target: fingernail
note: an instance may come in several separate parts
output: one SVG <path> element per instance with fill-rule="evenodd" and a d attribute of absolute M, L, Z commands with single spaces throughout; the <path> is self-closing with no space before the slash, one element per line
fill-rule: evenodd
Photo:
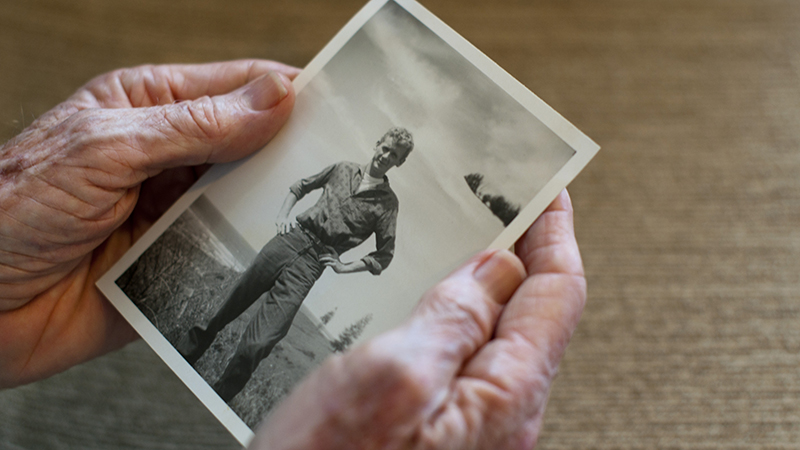
<path fill-rule="evenodd" d="M 475 269 L 473 273 L 474 279 L 494 298 L 500 301 L 506 301 L 517 288 L 526 276 L 525 270 L 520 260 L 509 251 L 502 250 L 498 250 L 482 261 Z"/>
<path fill-rule="evenodd" d="M 261 77 L 253 81 L 249 87 L 245 91 L 244 96 L 249 100 L 250 106 L 253 110 L 262 111 L 270 109 L 276 105 L 288 95 L 288 90 L 285 83 L 289 82 L 288 80 L 284 81 L 283 77 L 276 72 L 271 71 Z"/>

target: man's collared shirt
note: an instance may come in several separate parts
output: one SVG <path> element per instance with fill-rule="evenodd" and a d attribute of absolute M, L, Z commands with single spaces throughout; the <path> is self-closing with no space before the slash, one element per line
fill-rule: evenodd
<path fill-rule="evenodd" d="M 322 195 L 315 205 L 296 217 L 297 221 L 303 228 L 317 236 L 323 244 L 331 247 L 340 255 L 364 242 L 371 234 L 376 233 L 376 250 L 362 258 L 371 274 L 378 275 L 388 266 L 393 257 L 396 233 L 396 225 L 399 203 L 386 178 L 382 184 L 362 192 L 356 193 L 363 177 L 363 167 L 351 162 L 342 162 L 332 165 L 317 174 L 299 181 L 290 187 L 290 191 L 299 199 L 315 189 L 323 188 Z"/>

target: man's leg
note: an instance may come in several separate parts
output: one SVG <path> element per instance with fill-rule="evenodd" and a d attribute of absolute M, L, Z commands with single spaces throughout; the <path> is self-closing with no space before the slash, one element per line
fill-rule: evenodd
<path fill-rule="evenodd" d="M 242 390 L 261 361 L 268 356 L 274 347 L 289 331 L 292 321 L 309 291 L 324 269 L 315 252 L 299 256 L 293 263 L 286 266 L 267 294 L 266 300 L 248 325 L 233 356 L 221 377 L 212 387 L 227 403 Z"/>
<path fill-rule="evenodd" d="M 241 275 L 232 291 L 218 309 L 205 327 L 195 326 L 190 329 L 175 346 L 181 355 L 193 366 L 213 342 L 217 334 L 229 323 L 234 320 L 240 315 L 265 292 L 271 288 L 286 261 L 295 257 L 297 246 L 288 241 L 285 236 L 276 236 L 265 245 L 245 272 Z"/>

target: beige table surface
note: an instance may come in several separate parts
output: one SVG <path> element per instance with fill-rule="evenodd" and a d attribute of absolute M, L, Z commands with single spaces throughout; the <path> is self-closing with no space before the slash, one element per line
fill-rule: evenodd
<path fill-rule="evenodd" d="M 600 144 L 604 149 L 571 186 L 579 237 L 589 281 L 589 302 L 553 389 L 540 449 L 696 448 L 800 448 L 800 136 L 800 2 L 785 0 L 541 0 L 430 0 L 423 3 Z M 224 1 L 220 0 L 6 0 L 0 10 L 0 138 L 5 141 L 94 75 L 114 68 L 145 63 L 191 62 L 261 56 L 303 66 L 363 3 L 359 0 Z M 0 392 L 0 449 L 187 449 L 236 448 L 236 444 L 146 346 L 140 343 L 35 385 Z"/>

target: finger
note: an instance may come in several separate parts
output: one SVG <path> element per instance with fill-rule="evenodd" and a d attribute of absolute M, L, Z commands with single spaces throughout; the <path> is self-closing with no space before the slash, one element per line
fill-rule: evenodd
<path fill-rule="evenodd" d="M 94 96 L 100 107 L 141 107 L 170 104 L 176 101 L 191 100 L 204 96 L 215 96 L 230 92 L 272 71 L 280 73 L 291 80 L 299 74 L 300 69 L 273 61 L 252 59 L 191 65 L 148 65 L 117 70 L 97 77 L 86 85 L 85 89 Z"/>
<path fill-rule="evenodd" d="M 486 391 L 491 395 L 502 395 L 512 400 L 510 407 L 520 422 L 517 426 L 530 439 L 533 432 L 522 424 L 538 426 L 538 420 L 544 408 L 552 380 L 583 309 L 586 298 L 586 285 L 579 253 L 573 230 L 571 203 L 565 190 L 559 196 L 521 239 L 517 247 L 519 255 L 527 267 L 528 277 L 516 291 L 499 318 L 494 339 L 478 352 L 461 373 L 465 380 L 481 380 L 498 389 Z"/>
<path fill-rule="evenodd" d="M 526 266 L 529 276 L 518 291 L 498 324 L 497 336 L 501 337 L 518 335 L 526 339 L 547 356 L 550 367 L 555 370 L 581 315 L 586 299 L 586 284 L 583 266 L 574 230 L 572 205 L 567 191 L 563 190 L 560 194 L 522 238 L 517 247 L 518 254 Z"/>
<path fill-rule="evenodd" d="M 574 233 L 572 202 L 566 189 L 557 197 L 517 243 L 516 247 L 518 255 L 523 261 L 529 274 L 544 273 L 560 273 L 584 276 L 583 266 Z"/>
<path fill-rule="evenodd" d="M 473 354 L 491 338 L 498 317 L 504 305 L 525 276 L 524 267 L 516 256 L 506 250 L 482 252 L 446 278 L 423 296 L 405 329 L 409 336 L 413 336 L 414 345 L 420 345 L 418 356 L 432 362 L 430 367 L 437 367 L 437 375 L 442 380 L 450 380 Z"/>
<path fill-rule="evenodd" d="M 81 150 L 78 154 L 81 160 L 74 164 L 95 164 L 96 184 L 116 188 L 132 186 L 163 170 L 175 167 L 230 161 L 240 158 L 264 146 L 277 132 L 287 119 L 294 103 L 294 95 L 291 83 L 287 78 L 275 72 L 271 72 L 228 94 L 150 108 L 86 110 L 75 114 L 62 125 L 71 129 L 70 134 L 80 136 Z M 123 186 L 110 186 L 118 180 Z"/>

